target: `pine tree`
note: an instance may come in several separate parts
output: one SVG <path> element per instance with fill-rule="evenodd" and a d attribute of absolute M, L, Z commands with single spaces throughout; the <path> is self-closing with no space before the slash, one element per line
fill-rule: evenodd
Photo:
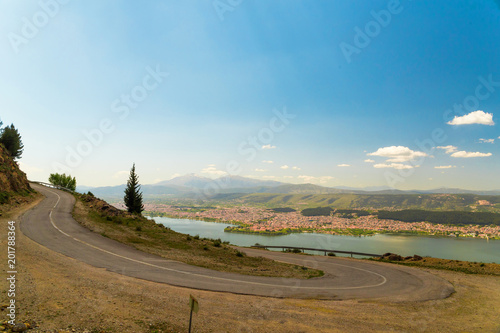
<path fill-rule="evenodd" d="M 0 143 L 2 143 L 5 147 L 13 159 L 19 159 L 23 152 L 24 146 L 22 142 L 20 134 L 13 124 L 9 125 L 11 126 L 6 126 L 1 132 L 0 139 Z"/>
<path fill-rule="evenodd" d="M 127 182 L 127 186 L 125 190 L 124 202 L 127 208 L 128 212 L 137 214 L 141 214 L 144 208 L 142 201 L 142 193 L 140 190 L 140 186 L 138 182 L 138 176 L 135 171 L 135 162 L 131 170 L 129 178 Z"/>

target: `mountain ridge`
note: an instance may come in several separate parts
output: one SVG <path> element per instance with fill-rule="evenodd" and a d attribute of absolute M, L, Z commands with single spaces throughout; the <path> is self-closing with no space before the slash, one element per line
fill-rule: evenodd
<path fill-rule="evenodd" d="M 478 191 L 453 188 L 440 188 L 428 190 L 399 190 L 384 186 L 376 186 L 361 188 L 347 187 L 343 186 L 335 187 L 328 187 L 312 184 L 294 184 L 268 180 L 262 180 L 238 176 L 225 176 L 213 179 L 192 174 L 176 177 L 169 180 L 141 186 L 144 195 L 148 196 L 161 195 L 197 197 L 203 198 L 220 193 L 224 194 L 233 193 L 266 193 L 289 194 L 362 194 L 379 195 L 418 194 L 466 194 L 489 195 L 500 195 L 500 190 L 478 190 Z M 76 190 L 85 192 L 90 191 L 99 196 L 108 197 L 116 197 L 123 196 L 123 192 L 125 188 L 125 184 L 124 185 L 97 187 L 78 186 Z"/>

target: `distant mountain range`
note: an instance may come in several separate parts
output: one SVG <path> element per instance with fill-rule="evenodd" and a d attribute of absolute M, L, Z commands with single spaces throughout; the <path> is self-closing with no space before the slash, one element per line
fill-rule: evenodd
<path fill-rule="evenodd" d="M 260 180 L 238 176 L 226 176 L 213 179 L 205 177 L 201 177 L 194 174 L 189 174 L 182 176 L 176 177 L 170 180 L 164 181 L 154 184 L 154 186 L 178 186 L 190 188 L 204 189 L 204 188 L 212 186 L 215 184 L 222 188 L 241 188 L 264 187 L 275 187 L 284 184 L 280 182 Z"/>
<path fill-rule="evenodd" d="M 226 176 L 215 179 L 211 179 L 206 177 L 201 177 L 194 174 L 189 174 L 154 184 L 142 185 L 142 189 L 145 199 L 163 197 L 181 197 L 185 198 L 208 197 L 218 194 L 243 193 L 249 194 L 254 193 L 299 194 L 438 194 L 438 193 L 449 194 L 500 195 L 500 190 L 490 191 L 475 191 L 452 188 L 442 188 L 424 191 L 419 190 L 405 191 L 398 190 L 385 186 L 358 188 L 338 186 L 340 187 L 327 187 L 311 184 L 292 184 L 269 180 L 261 180 L 238 176 Z M 90 191 L 101 198 L 110 199 L 119 199 L 123 197 L 124 190 L 126 185 L 117 185 L 119 186 L 97 187 L 78 186 L 76 191 L 85 192 Z"/>

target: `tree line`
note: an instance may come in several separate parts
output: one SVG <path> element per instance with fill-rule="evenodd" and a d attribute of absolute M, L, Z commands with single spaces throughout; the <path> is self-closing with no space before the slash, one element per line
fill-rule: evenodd
<path fill-rule="evenodd" d="M 366 210 L 346 209 L 334 209 L 330 207 L 317 207 L 315 208 L 307 208 L 302 210 L 301 213 L 304 216 L 329 216 L 333 214 L 339 214 L 339 217 L 349 218 L 353 218 L 355 214 L 357 217 L 363 216 L 367 216 L 372 214 Z"/>
<path fill-rule="evenodd" d="M 349 218 L 371 215 L 377 215 L 378 219 L 384 219 L 395 220 L 405 222 L 427 222 L 435 224 L 452 225 L 500 225 L 500 214 L 488 212 L 445 211 L 434 211 L 413 209 L 392 211 L 382 210 L 371 213 L 365 210 L 347 209 L 333 209 L 330 207 L 318 207 L 314 208 L 307 208 L 301 211 L 303 216 L 329 216 L 337 213 L 339 217 Z"/>

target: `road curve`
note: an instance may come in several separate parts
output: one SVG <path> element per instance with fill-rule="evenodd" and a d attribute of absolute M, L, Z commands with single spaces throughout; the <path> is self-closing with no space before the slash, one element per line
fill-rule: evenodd
<path fill-rule="evenodd" d="M 75 200 L 73 196 L 65 192 L 33 184 L 31 186 L 46 197 L 40 204 L 25 213 L 22 218 L 20 228 L 25 235 L 43 246 L 85 263 L 127 276 L 183 287 L 205 290 L 262 296 L 327 299 L 382 299 L 388 301 L 420 301 L 445 298 L 455 291 L 450 283 L 436 276 L 417 269 L 380 263 L 374 263 L 342 258 L 298 255 L 244 248 L 247 255 L 258 255 L 281 261 L 323 270 L 326 276 L 305 280 L 250 276 L 213 271 L 148 254 L 90 231 L 79 224 L 73 219 L 71 214 Z"/>

